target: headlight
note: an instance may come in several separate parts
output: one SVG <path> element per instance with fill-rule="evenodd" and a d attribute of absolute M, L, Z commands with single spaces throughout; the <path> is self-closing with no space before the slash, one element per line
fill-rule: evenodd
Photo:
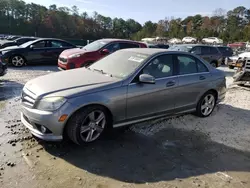
<path fill-rule="evenodd" d="M 60 108 L 66 101 L 67 100 L 63 97 L 48 97 L 46 98 L 47 97 L 43 98 L 37 102 L 36 109 L 42 110 L 45 111 L 54 111 Z"/>
<path fill-rule="evenodd" d="M 73 54 L 68 57 L 69 58 L 77 58 L 81 56 L 81 54 Z"/>

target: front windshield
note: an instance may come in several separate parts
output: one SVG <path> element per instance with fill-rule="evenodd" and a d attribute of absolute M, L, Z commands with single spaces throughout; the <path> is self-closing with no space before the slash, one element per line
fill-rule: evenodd
<path fill-rule="evenodd" d="M 95 41 L 83 47 L 85 49 L 88 51 L 97 51 L 98 50 L 107 44 L 108 42 L 102 40 L 99 40 Z"/>
<path fill-rule="evenodd" d="M 90 66 L 89 65 L 89 69 L 95 71 L 95 70 L 100 72 L 104 74 L 111 75 L 109 76 L 120 78 L 122 79 L 128 76 L 134 72 L 149 56 L 149 55 L 138 53 L 131 51 L 116 51 L 116 52 L 103 58 Z"/>
<path fill-rule="evenodd" d="M 21 45 L 20 46 L 25 48 L 32 44 L 33 42 L 34 44 L 34 41 L 30 41 L 28 42 L 27 42 Z"/>

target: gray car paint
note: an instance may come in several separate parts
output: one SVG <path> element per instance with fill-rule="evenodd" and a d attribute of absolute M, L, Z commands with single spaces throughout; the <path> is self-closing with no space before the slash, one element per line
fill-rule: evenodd
<path fill-rule="evenodd" d="M 214 68 L 206 62 L 195 55 L 191 55 L 197 58 L 207 66 L 209 72 L 186 75 L 177 75 L 169 77 L 156 79 L 156 84 L 151 84 L 133 83 L 132 81 L 149 62 L 154 58 L 160 55 L 167 54 L 182 54 L 190 56 L 190 53 L 180 52 L 170 52 L 160 49 L 143 49 L 125 49 L 124 51 L 150 54 L 150 57 L 145 60 L 131 75 L 123 79 L 114 78 L 106 75 L 83 68 L 79 69 L 75 69 L 63 72 L 55 73 L 40 77 L 30 81 L 24 86 L 24 92 L 31 92 L 36 101 L 43 97 L 58 96 L 63 96 L 67 99 L 67 103 L 63 105 L 60 109 L 54 112 L 46 112 L 27 107 L 23 104 L 21 121 L 30 129 L 33 134 L 40 138 L 47 140 L 61 140 L 64 128 L 68 121 L 58 123 L 58 118 L 64 114 L 68 114 L 68 119 L 76 111 L 88 105 L 98 104 L 104 106 L 109 110 L 113 117 L 113 127 L 117 127 L 167 115 L 172 115 L 181 113 L 194 111 L 199 100 L 204 93 L 212 89 L 218 92 L 218 102 L 224 98 L 226 90 L 225 81 L 225 77 L 223 72 Z M 35 126 L 30 126 L 30 123 L 25 120 L 24 115 L 31 121 L 47 127 L 53 132 L 49 135 L 45 135 L 38 131 Z M 176 84 L 166 87 L 170 81 L 174 81 Z M 200 75 L 207 78 L 204 80 L 199 80 Z"/>

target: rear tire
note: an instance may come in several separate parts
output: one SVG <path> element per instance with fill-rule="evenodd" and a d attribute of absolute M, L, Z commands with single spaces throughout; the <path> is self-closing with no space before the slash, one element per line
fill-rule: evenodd
<path fill-rule="evenodd" d="M 69 138 L 75 143 L 79 145 L 84 145 L 95 141 L 101 138 L 107 130 L 108 129 L 108 125 L 111 123 L 109 115 L 106 109 L 100 106 L 94 105 L 95 106 L 90 106 L 82 109 L 74 114 L 69 120 L 67 124 L 66 130 Z"/>
<path fill-rule="evenodd" d="M 209 91 L 203 95 L 199 101 L 196 108 L 196 115 L 200 117 L 207 117 L 211 115 L 216 105 L 216 96 L 214 92 L 210 91 Z"/>

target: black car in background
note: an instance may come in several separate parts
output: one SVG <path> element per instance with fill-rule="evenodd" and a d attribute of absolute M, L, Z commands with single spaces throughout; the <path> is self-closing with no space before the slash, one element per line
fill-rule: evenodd
<path fill-rule="evenodd" d="M 223 65 L 225 62 L 225 58 L 227 58 L 233 56 L 233 52 L 232 48 L 225 46 L 221 46 L 217 47 L 221 53 L 223 57 L 222 60 Z"/>
<path fill-rule="evenodd" d="M 184 51 L 189 52 L 201 57 L 202 58 L 211 64 L 212 66 L 217 67 L 221 65 L 223 57 L 221 53 L 217 47 L 207 45 L 193 44 L 182 44 L 178 45 L 174 45 L 172 46 L 167 50 L 176 51 Z"/>
<path fill-rule="evenodd" d="M 50 64 L 57 64 L 59 55 L 61 54 L 61 52 L 67 49 L 76 48 L 76 46 L 75 45 L 63 40 L 50 38 L 42 38 L 44 39 L 39 39 L 32 41 L 27 42 L 19 46 L 6 47 L 6 48 L 0 50 L 0 60 L 5 63 L 8 64 L 18 67 L 25 66 L 23 65 L 30 64 L 39 64 L 43 63 Z"/>
<path fill-rule="evenodd" d="M 19 38 L 13 41 L 2 43 L 4 44 L 0 45 L 0 49 L 1 49 L 11 46 L 18 46 L 23 44 L 27 42 L 36 40 L 39 38 L 31 37 L 22 37 L 20 38 Z"/>
<path fill-rule="evenodd" d="M 148 48 L 157 48 L 168 49 L 169 47 L 169 45 L 161 44 L 146 44 Z"/>

